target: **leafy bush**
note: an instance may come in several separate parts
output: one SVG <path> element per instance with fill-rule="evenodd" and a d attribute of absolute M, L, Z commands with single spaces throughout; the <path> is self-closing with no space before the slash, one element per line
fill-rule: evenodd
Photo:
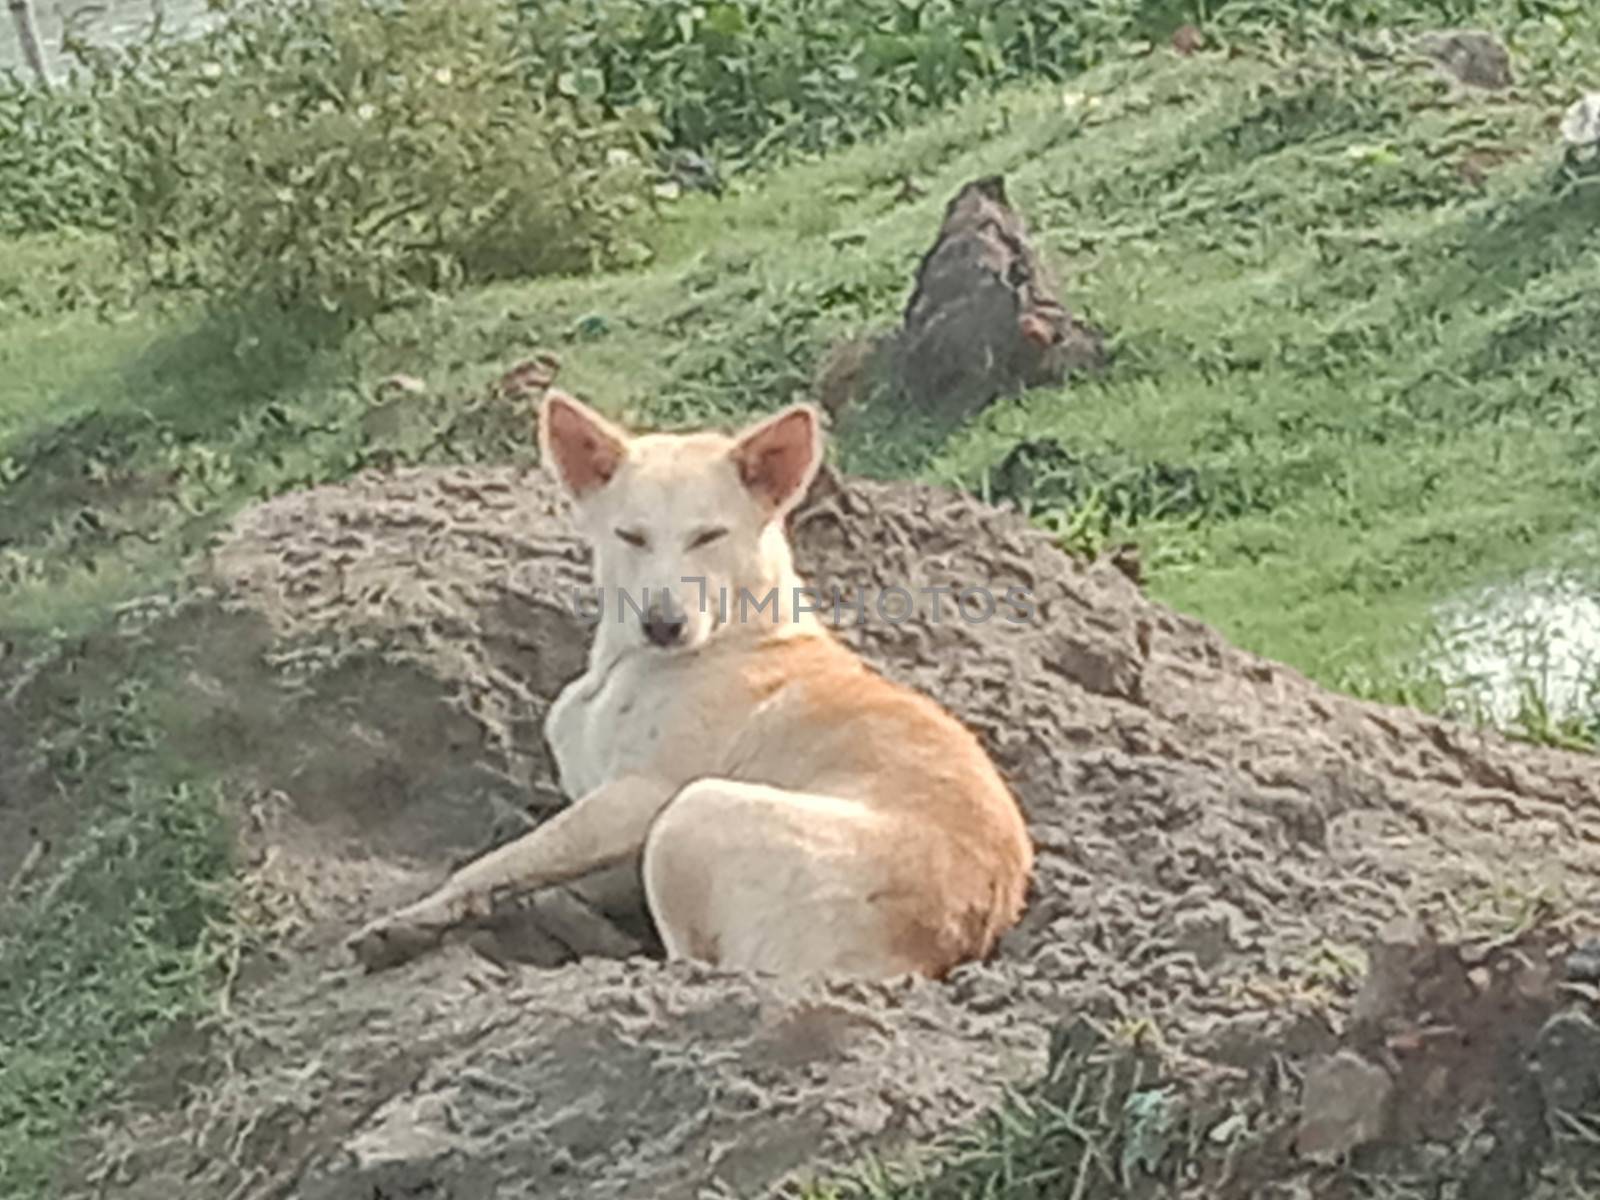
<path fill-rule="evenodd" d="M 631 223 L 651 199 L 643 160 L 648 113 L 606 118 L 581 96 L 539 100 L 524 87 L 520 60 L 498 0 L 294 0 L 230 5 L 227 19 L 196 39 L 145 50 L 118 63 L 102 109 L 115 171 L 124 184 L 115 225 L 129 253 L 157 278 L 222 295 L 255 294 L 360 318 L 420 292 L 493 277 L 579 271 L 626 256 Z"/>
<path fill-rule="evenodd" d="M 575 92 L 600 98 L 615 112 L 646 102 L 656 106 L 674 147 L 713 152 L 737 169 L 792 155 L 822 151 L 907 122 L 923 111 L 953 103 L 971 90 L 1027 80 L 1071 78 L 1135 42 L 1161 43 L 1186 21 L 1202 27 L 1214 42 L 1262 35 L 1309 37 L 1332 31 L 1477 23 L 1545 41 L 1578 41 L 1597 28 L 1576 0 L 1221 0 L 719 0 L 516 0 L 534 88 L 553 94 Z"/>
<path fill-rule="evenodd" d="M 356 314 L 416 292 L 469 279 L 582 269 L 629 253 L 630 220 L 649 199 L 646 150 L 707 150 L 731 170 L 838 147 L 954 102 L 974 88 L 1077 74 L 1139 38 L 1155 44 L 1191 20 L 1215 42 L 1466 21 L 1498 29 L 1540 70 L 1565 64 L 1600 31 L 1596 16 L 1575 0 L 1174 0 L 503 0 L 217 0 L 207 29 L 184 42 L 151 42 L 116 54 L 76 48 L 84 70 L 70 89 L 48 96 L 0 79 L 0 235 L 77 225 L 119 230 L 126 247 L 160 277 L 217 289 L 255 289 Z"/>
<path fill-rule="evenodd" d="M 1138 0 L 1038 0 L 1025 6 L 1005 0 L 732 0 L 709 4 L 688 0 L 518 0 L 536 88 L 580 91 L 603 98 L 614 112 L 647 102 L 658 107 L 673 146 L 718 152 L 736 165 L 750 165 L 790 153 L 820 151 L 905 122 L 920 111 L 950 103 L 975 85 L 1076 72 L 1111 48 L 1105 35 L 1119 33 L 1139 8 Z"/>
<path fill-rule="evenodd" d="M 323 14 L 302 0 L 280 7 L 221 0 L 222 18 L 195 47 L 143 46 L 113 57 L 78 46 L 102 93 L 113 79 L 119 92 L 170 104 L 226 102 L 218 81 L 194 77 L 207 64 L 226 67 L 232 90 L 271 89 L 272 78 L 296 72 L 291 90 L 309 94 L 313 104 L 332 98 L 314 86 L 336 59 L 342 72 L 354 65 L 343 39 L 353 34 L 370 40 L 355 56 L 369 66 L 395 62 L 393 54 L 417 48 L 412 33 L 481 39 L 493 9 L 503 8 L 509 28 L 495 31 L 492 59 L 508 67 L 514 55 L 528 92 L 522 103 L 629 121 L 660 112 L 666 148 L 712 150 L 731 167 L 759 165 L 799 152 L 819 152 L 904 123 L 923 111 L 950 103 L 972 87 L 1038 77 L 1065 77 L 1097 62 L 1121 39 L 1161 23 L 1171 3 L 1146 0 L 1038 0 L 1026 5 L 988 0 L 606 0 L 467 0 L 453 23 L 428 18 L 448 9 L 436 0 L 357 4 L 338 0 Z M 39 174 L 25 182 L 30 191 L 52 191 L 53 156 L 10 157 L 0 149 L 0 199 L 13 175 Z M 56 137 L 80 149 L 105 145 L 96 106 L 62 115 Z M 113 169 L 84 177 L 94 187 L 76 207 L 87 220 L 98 220 L 121 184 Z M 0 85 L 0 134 L 9 109 L 24 107 L 15 85 Z M 484 48 L 452 47 L 424 38 L 420 47 L 434 59 Z M 373 45 L 369 26 L 379 13 L 399 26 Z M 224 122 L 221 112 L 187 131 L 190 143 Z M 28 228 L 48 228 L 55 218 L 25 220 Z M 244 123 L 236 132 L 251 137 L 259 131 Z"/>
<path fill-rule="evenodd" d="M 103 127 L 94 95 L 78 91 L 49 92 L 23 85 L 13 78 L 9 83 L 0 78 L 0 237 L 70 228 L 106 227 L 120 189 L 107 155 Z"/>

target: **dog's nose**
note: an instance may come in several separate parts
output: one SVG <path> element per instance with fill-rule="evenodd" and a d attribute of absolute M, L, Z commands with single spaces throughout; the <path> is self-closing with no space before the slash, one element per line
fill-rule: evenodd
<path fill-rule="evenodd" d="M 648 639 L 658 647 L 670 647 L 681 640 L 688 622 L 684 616 L 655 609 L 644 620 L 644 630 Z"/>

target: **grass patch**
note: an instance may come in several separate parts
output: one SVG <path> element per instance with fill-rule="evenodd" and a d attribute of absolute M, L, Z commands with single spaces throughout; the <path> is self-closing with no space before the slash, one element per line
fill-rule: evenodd
<path fill-rule="evenodd" d="M 1250 57 L 1126 57 L 1085 76 L 1067 102 L 1056 88 L 1018 90 L 816 164 L 787 167 L 721 201 L 698 197 L 676 204 L 654 233 L 655 265 L 622 275 L 498 286 L 391 314 L 341 341 L 318 340 L 288 318 L 137 309 L 106 324 L 82 309 L 29 318 L 0 347 L 17 389 L 0 408 L 2 594 L 32 629 L 47 626 L 56 595 L 110 595 L 103 581 L 139 574 L 201 543 L 218 518 L 247 499 L 381 462 L 504 457 L 528 453 L 527 414 L 482 408 L 464 430 L 453 415 L 510 361 L 538 347 L 564 355 L 565 381 L 620 415 L 668 427 L 740 418 L 808 394 L 818 360 L 835 339 L 893 321 L 947 194 L 968 177 L 1001 169 L 1052 259 L 1067 269 L 1069 298 L 1114 332 L 1117 362 L 1106 379 L 1000 403 L 970 429 L 904 446 L 860 439 L 837 447 L 845 466 L 879 475 L 915 473 L 1014 501 L 1088 550 L 1111 539 L 1141 542 L 1155 595 L 1217 624 L 1233 639 L 1339 687 L 1393 695 L 1399 666 L 1425 647 L 1430 607 L 1460 589 L 1536 566 L 1586 521 L 1600 497 L 1600 427 L 1584 395 L 1595 366 L 1595 189 L 1559 185 L 1545 107 L 1525 95 L 1459 97 L 1426 66 L 1364 61 L 1333 48 L 1296 56 L 1270 47 Z M 375 415 L 377 382 L 394 370 L 425 378 L 432 400 Z M 895 197 L 906 173 L 930 188 L 921 201 Z"/>
<path fill-rule="evenodd" d="M 154 670 L 145 663 L 153 643 L 136 638 L 62 644 L 51 667 L 14 692 L 6 726 L 17 738 L 0 751 L 0 780 L 6 781 L 8 806 L 0 815 L 9 850 L 48 849 L 43 872 L 8 871 L 0 912 L 0 1196 L 48 1195 L 64 1146 L 85 1113 L 175 1021 L 203 1017 L 213 1006 L 218 962 L 233 936 L 228 930 L 229 843 L 215 786 L 165 751 L 176 718 L 160 653 Z"/>
<path fill-rule="evenodd" d="M 1053 1035 L 1043 1079 L 1010 1097 L 999 1110 L 920 1157 L 917 1167 L 879 1162 L 863 1164 L 840 1179 L 815 1183 L 802 1190 L 803 1200 L 970 1200 L 974 1197 L 1037 1200 L 1135 1194 L 1158 1173 L 1170 1180 L 1175 1160 L 1187 1161 L 1194 1181 L 1202 1157 L 1210 1158 L 1208 1175 L 1234 1175 L 1240 1142 L 1255 1140 L 1243 1115 L 1232 1122 L 1236 1133 L 1206 1146 L 1204 1128 L 1221 1125 L 1227 1114 L 1186 1112 L 1177 1089 L 1162 1077 L 1157 1056 L 1137 1040 L 1111 1038 L 1081 1020 L 1062 1025 Z"/>
<path fill-rule="evenodd" d="M 168 1026 L 209 1012 L 219 945 L 212 926 L 226 919 L 226 899 L 218 884 L 226 877 L 227 854 L 211 792 L 135 784 L 113 802 L 97 806 L 93 826 L 47 889 L 12 917 L 0 947 L 0 1195 L 46 1195 L 60 1148 L 80 1117 Z"/>
<path fill-rule="evenodd" d="M 1421 644 L 1431 603 L 1471 583 L 1524 571 L 1589 523 L 1600 490 L 1600 425 L 1582 381 L 1599 362 L 1600 302 L 1584 282 L 1600 262 L 1592 236 L 1600 200 L 1592 189 L 1555 186 L 1536 108 L 1445 103 L 1434 79 L 1332 62 L 1306 63 L 1286 72 L 1234 65 L 1232 87 L 1196 88 L 1196 71 L 1158 73 L 1105 98 L 1105 126 L 1128 130 L 1123 141 L 1078 139 L 1077 154 L 1018 172 L 1018 193 L 1031 181 L 1048 242 L 1079 265 L 1079 292 L 1118 334 L 1120 364 L 1108 380 L 1064 393 L 1034 393 L 998 407 L 943 449 L 931 473 L 1017 501 L 1041 520 L 1066 526 L 1092 504 L 1096 539 L 1141 541 L 1157 596 L 1219 625 L 1231 638 L 1338 687 L 1379 676 Z M 1461 156 L 1489 140 L 1517 158 L 1482 190 L 1460 177 Z M 1170 112 L 1161 123 L 1130 117 L 1129 109 Z"/>

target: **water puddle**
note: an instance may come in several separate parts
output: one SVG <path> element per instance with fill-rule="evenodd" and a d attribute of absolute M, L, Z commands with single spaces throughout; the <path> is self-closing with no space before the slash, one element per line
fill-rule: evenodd
<path fill-rule="evenodd" d="M 96 45 L 127 46 L 146 36 L 153 22 L 159 18 L 163 32 L 173 36 L 199 31 L 212 18 L 205 0 L 34 0 L 33 5 L 40 40 L 52 77 L 61 82 L 73 64 L 62 52 L 62 36 L 66 29 Z M 13 22 L 9 14 L 0 14 L 0 71 L 10 68 L 22 71 L 24 65 Z"/>
<path fill-rule="evenodd" d="M 1531 703 L 1542 704 L 1552 723 L 1572 718 L 1587 721 L 1600 720 L 1600 587 L 1593 574 L 1553 570 L 1532 573 L 1510 584 L 1486 588 L 1443 606 L 1436 614 L 1440 647 L 1432 664 L 1449 689 L 1453 703 L 1464 714 L 1502 725 L 1514 725 Z"/>

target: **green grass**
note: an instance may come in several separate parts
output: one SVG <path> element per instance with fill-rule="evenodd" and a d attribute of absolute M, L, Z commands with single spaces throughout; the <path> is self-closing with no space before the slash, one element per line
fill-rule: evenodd
<path fill-rule="evenodd" d="M 1264 60 L 1182 60 L 1163 55 L 1102 68 L 1076 88 L 1099 102 L 1065 110 L 1058 89 L 1009 92 L 994 104 L 816 164 L 782 170 L 725 204 L 695 199 L 658 235 L 658 264 L 638 274 L 494 288 L 392 316 L 341 344 L 320 344 L 280 320 L 137 311 L 102 324 L 86 310 L 26 317 L 0 344 L 11 396 L 0 408 L 0 460 L 11 478 L 0 533 L 10 539 L 0 595 L 19 624 L 43 629 L 75 595 L 88 611 L 211 531 L 215 518 L 255 495 L 341 475 L 379 455 L 498 458 L 529 447 L 522 413 L 430 447 L 431 435 L 515 355 L 553 346 L 568 363 L 562 380 L 637 420 L 674 425 L 738 417 L 803 396 L 831 340 L 893 318 L 946 195 L 968 176 L 1001 169 L 1049 254 L 1067 270 L 1069 299 L 1115 332 L 1118 362 L 1105 380 L 1013 399 L 940 444 L 840 446 L 847 466 L 987 486 L 1017 442 L 1048 440 L 1079 461 L 1067 486 L 1047 478 L 1005 492 L 1044 520 L 1142 479 L 1184 494 L 1109 509 L 1095 536 L 1140 540 L 1156 596 L 1217 624 L 1233 639 L 1339 687 L 1382 687 L 1425 644 L 1429 607 L 1457 590 L 1539 564 L 1586 522 L 1600 497 L 1600 427 L 1589 385 L 1599 356 L 1595 186 L 1556 188 L 1546 107 L 1513 98 L 1451 102 L 1429 71 L 1376 69 L 1329 56 L 1284 68 Z M 371 436 L 373 386 L 392 369 L 426 378 L 438 404 L 410 406 L 399 435 Z M 1458 173 L 1466 154 L 1509 156 L 1481 190 Z M 930 196 L 907 206 L 892 200 L 902 171 L 926 181 Z"/>
<path fill-rule="evenodd" d="M 4 747 L 0 769 L 17 787 L 6 800 L 35 816 L 40 827 L 24 836 L 52 846 L 47 871 L 20 885 L 0 908 L 0 1196 L 46 1196 L 60 1164 L 60 1151 L 84 1113 L 152 1042 L 181 1020 L 203 1018 L 213 1007 L 217 963 L 234 938 L 228 923 L 229 842 L 216 787 L 167 750 L 167 740 L 183 722 L 172 706 L 170 646 L 139 637 L 116 648 L 112 640 L 65 643 L 55 651 L 57 670 L 24 689 L 7 722 L 22 744 Z"/>
<path fill-rule="evenodd" d="M 1010 1095 L 996 1111 L 919 1155 L 916 1164 L 869 1162 L 838 1179 L 814 1182 L 802 1190 L 803 1200 L 972 1200 L 998 1196 L 1010 1200 L 1048 1200 L 1131 1194 L 1121 1189 L 1143 1185 L 1142 1174 L 1180 1155 L 1197 1165 L 1204 1158 L 1211 1169 L 1239 1158 L 1240 1143 L 1250 1141 L 1248 1124 L 1235 1119 L 1243 1134 L 1206 1140 L 1208 1129 L 1229 1129 L 1227 1111 L 1202 1114 L 1184 1108 L 1175 1089 L 1163 1085 L 1158 1056 L 1143 1044 L 1108 1037 L 1084 1021 L 1063 1022 L 1054 1035 L 1042 1079 Z"/>
<path fill-rule="evenodd" d="M 163 588 L 227 518 L 255 499 L 390 462 L 532 461 L 531 411 L 489 396 L 498 373 L 538 349 L 560 353 L 563 385 L 630 421 L 675 427 L 740 418 L 807 395 L 819 359 L 836 339 L 893 322 L 949 194 L 969 178 L 998 171 L 1066 283 L 1067 300 L 1115 333 L 1116 361 L 1105 378 L 1005 400 L 968 428 L 930 440 L 845 440 L 835 451 L 849 469 L 953 482 L 1018 504 L 1083 550 L 1123 539 L 1141 543 L 1152 594 L 1336 688 L 1442 704 L 1451 681 L 1429 674 L 1430 614 L 1444 600 L 1560 559 L 1598 565 L 1575 539 L 1600 509 L 1600 239 L 1600 185 L 1559 181 L 1550 122 L 1583 72 L 1600 73 L 1600 39 L 1554 87 L 1548 73 L 1513 94 L 1456 99 L 1424 68 L 1355 59 L 1327 44 L 1305 57 L 1276 48 L 1238 58 L 1118 57 L 1071 86 L 1097 103 L 1064 103 L 1061 87 L 1020 88 L 876 142 L 744 180 L 726 200 L 687 198 L 655 234 L 655 263 L 629 274 L 500 285 L 401 310 L 346 336 L 278 313 L 221 313 L 178 299 L 132 298 L 99 241 L 61 233 L 0 245 L 0 631 L 14 648 L 0 670 L 105 626 L 116 604 Z M 83 816 L 55 891 L 6 909 L 0 951 L 0 1194 L 35 1195 L 74 1125 L 164 1027 L 205 1007 L 228 862 L 208 779 L 150 747 L 163 741 L 162 685 L 131 669 L 16 726 L 63 748 L 64 777 Z M 1011 1108 L 1011 1133 L 982 1132 L 939 1182 L 884 1182 L 874 1196 L 1057 1195 L 1010 1175 L 1074 1134 L 1048 1110 L 1032 1125 Z M 1534 695 L 1523 732 L 1547 741 L 1590 739 L 1600 722 L 1541 713 Z M 384 402 L 378 384 L 394 371 L 425 379 L 427 392 Z M 913 203 L 895 199 L 904 173 L 929 190 Z M 1490 165 L 1481 185 L 1460 170 L 1469 154 Z"/>
<path fill-rule="evenodd" d="M 1186 475 L 1175 512 L 1107 523 L 1106 536 L 1139 536 L 1161 597 L 1218 624 L 1234 639 L 1337 685 L 1412 649 L 1429 604 L 1467 583 L 1527 567 L 1589 521 L 1600 493 L 1600 422 L 1586 378 L 1600 361 L 1600 298 L 1587 283 L 1600 259 L 1593 235 L 1600 199 L 1595 188 L 1552 190 L 1537 109 L 1492 102 L 1417 110 L 1435 93 L 1433 82 L 1344 67 L 1315 68 L 1290 81 L 1236 65 L 1227 88 L 1195 89 L 1195 71 L 1172 67 L 1109 99 L 1106 129 L 1130 133 L 1018 173 L 1017 190 L 1040 197 L 1030 209 L 1060 257 L 1073 256 L 1090 305 L 1120 335 L 1123 362 L 1107 383 L 1063 395 L 1034 394 L 1002 407 L 941 452 L 933 471 L 978 484 L 1017 440 L 1051 438 L 1089 462 L 1090 487 L 1160 466 Z M 1481 196 L 1458 176 L 1455 162 L 1467 149 L 1493 146 L 1520 154 Z M 1172 115 L 1157 124 L 1133 115 L 1165 108 Z"/>
<path fill-rule="evenodd" d="M 0 1028 L 6 1031 L 0 1054 L 0 1195 L 41 1196 L 57 1167 L 58 1151 L 79 1117 L 153 1040 L 177 1021 L 206 1014 L 213 996 L 205 984 L 216 965 L 218 944 L 211 927 L 226 917 L 226 898 L 208 883 L 226 872 L 227 849 L 218 829 L 216 796 L 176 786 L 166 790 L 137 788 L 99 811 L 92 831 L 58 872 L 53 885 L 17 915 L 0 947 Z"/>

